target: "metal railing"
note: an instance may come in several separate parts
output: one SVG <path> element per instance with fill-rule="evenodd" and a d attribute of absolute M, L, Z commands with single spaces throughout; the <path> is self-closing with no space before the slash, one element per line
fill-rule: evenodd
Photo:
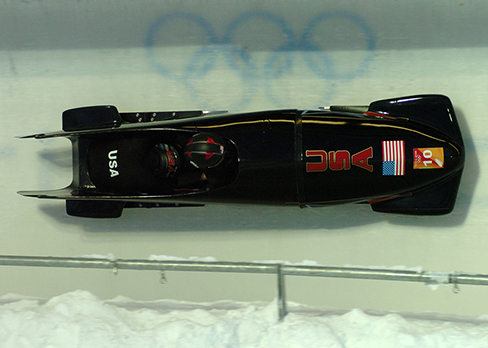
<path fill-rule="evenodd" d="M 299 276 L 322 277 L 400 281 L 417 282 L 428 284 L 453 284 L 455 293 L 459 290 L 458 286 L 462 284 L 471 285 L 488 285 L 488 275 L 456 272 L 440 272 L 409 270 L 383 269 L 352 267 L 311 266 L 307 265 L 292 265 L 281 263 L 219 262 L 151 260 L 131 259 L 112 259 L 81 257 L 76 258 L 66 257 L 52 257 L 14 256 L 0 255 L 0 266 L 58 267 L 69 268 L 113 269 L 115 274 L 120 270 L 155 270 L 161 272 L 162 279 L 165 279 L 164 271 L 220 272 L 239 273 L 277 274 L 278 304 L 278 313 L 281 321 L 287 313 L 285 287 L 285 276 Z"/>

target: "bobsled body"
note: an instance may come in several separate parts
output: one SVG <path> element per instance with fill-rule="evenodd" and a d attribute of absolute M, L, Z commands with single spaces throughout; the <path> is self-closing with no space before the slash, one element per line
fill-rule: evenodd
<path fill-rule="evenodd" d="M 66 199 L 68 215 L 91 217 L 118 217 L 124 207 L 181 207 L 217 203 L 241 203 L 310 206 L 318 206 L 349 202 L 370 203 L 375 211 L 409 214 L 445 214 L 453 209 L 464 163 L 463 142 L 451 102 L 446 96 L 423 95 L 375 102 L 365 107 L 332 107 L 326 110 L 282 110 L 235 114 L 194 112 L 120 113 L 113 107 L 93 107 L 68 110 L 63 114 L 63 132 L 31 136 L 38 138 L 61 136 L 69 137 L 73 144 L 74 178 L 70 187 L 61 190 L 42 192 L 20 192 L 29 196 Z"/>

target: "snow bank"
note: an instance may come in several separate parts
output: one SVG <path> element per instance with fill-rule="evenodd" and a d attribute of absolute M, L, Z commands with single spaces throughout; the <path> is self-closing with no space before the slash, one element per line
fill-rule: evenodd
<path fill-rule="evenodd" d="M 103 301 L 85 291 L 74 291 L 45 301 L 4 297 L 0 306 L 0 347 L 60 348 L 65 347 L 138 347 L 206 347 L 264 347 L 268 348 L 301 347 L 383 347 L 486 347 L 488 343 L 488 319 L 479 317 L 470 321 L 456 320 L 443 321 L 433 320 L 407 319 L 397 314 L 369 315 L 357 309 L 341 315 L 319 312 L 293 310 L 301 307 L 295 304 L 289 304 L 290 312 L 282 323 L 278 320 L 276 303 L 264 304 L 248 304 L 225 302 L 203 305 L 182 303 L 178 310 L 178 301 L 137 302 L 126 300 Z"/>

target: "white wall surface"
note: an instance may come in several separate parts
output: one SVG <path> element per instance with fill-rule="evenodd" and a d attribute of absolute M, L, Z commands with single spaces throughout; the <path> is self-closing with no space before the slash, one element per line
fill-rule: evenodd
<path fill-rule="evenodd" d="M 111 253 L 122 259 L 141 258 L 162 254 L 182 257 L 209 256 L 228 261 L 283 260 L 294 262 L 313 260 L 326 265 L 422 266 L 425 270 L 488 273 L 487 163 L 483 160 L 488 151 L 486 111 L 488 88 L 488 4 L 484 1 L 399 1 L 226 0 L 188 1 L 6 0 L 0 1 L 0 255 L 73 256 Z M 16 195 L 17 190 L 61 188 L 71 182 L 71 149 L 68 139 L 20 140 L 18 136 L 60 129 L 62 111 L 72 107 L 102 104 L 114 104 L 122 111 L 198 109 L 256 110 L 274 108 L 311 108 L 331 104 L 368 104 L 373 100 L 422 93 L 444 93 L 452 99 L 465 137 L 467 161 L 456 208 L 452 214 L 440 217 L 393 216 L 375 213 L 366 204 L 314 209 L 232 206 L 179 209 L 126 210 L 119 220 L 92 220 L 66 216 L 63 202 L 31 199 Z M 234 300 L 270 300 L 276 296 L 273 276 L 169 273 L 169 283 L 161 286 L 158 273 L 122 271 L 116 277 L 109 271 L 1 267 L 0 272 L 0 294 L 17 293 L 45 298 L 76 289 L 85 289 L 104 299 L 121 295 L 143 300 L 169 298 L 197 301 Z M 488 288 L 464 286 L 456 296 L 448 286 L 434 291 L 420 284 L 331 279 L 287 278 L 288 299 L 298 302 L 331 307 L 478 314 L 488 314 Z"/>

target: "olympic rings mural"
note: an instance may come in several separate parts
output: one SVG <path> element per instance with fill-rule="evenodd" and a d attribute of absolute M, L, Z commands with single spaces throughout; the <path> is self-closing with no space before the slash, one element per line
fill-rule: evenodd
<path fill-rule="evenodd" d="M 149 61 L 155 70 L 166 78 L 183 84 L 190 95 L 200 106 L 214 108 L 220 105 L 208 105 L 195 85 L 195 81 L 205 78 L 213 71 L 219 68 L 218 64 L 223 64 L 240 78 L 240 84 L 244 89 L 232 108 L 243 108 L 251 101 L 259 86 L 263 86 L 267 97 L 278 107 L 287 104 L 274 93 L 277 80 L 285 78 L 293 69 L 298 57 L 307 70 L 308 75 L 320 80 L 326 88 L 320 92 L 318 103 L 324 105 L 332 94 L 337 83 L 358 78 L 365 72 L 372 62 L 376 45 L 376 38 L 370 26 L 358 15 L 352 12 L 342 11 L 324 12 L 316 15 L 309 20 L 301 33 L 295 33 L 283 18 L 273 13 L 257 11 L 243 13 L 232 20 L 218 35 L 213 25 L 202 16 L 187 12 L 174 12 L 161 16 L 149 27 L 145 41 Z M 176 68 L 167 62 L 163 53 L 166 45 L 182 45 L 178 40 L 186 38 L 181 33 L 171 40 L 165 32 L 173 29 L 177 23 L 183 28 L 193 28 L 190 36 L 198 36 L 192 44 L 190 54 L 181 54 L 176 58 L 181 64 Z M 352 40 L 353 49 L 359 49 L 362 53 L 361 57 L 350 63 L 333 58 L 334 50 L 338 47 L 327 47 L 327 45 L 340 45 L 345 40 Z M 166 42 L 159 41 L 166 34 Z M 263 59 L 263 52 L 267 53 Z M 260 54 L 260 59 L 255 57 Z"/>

